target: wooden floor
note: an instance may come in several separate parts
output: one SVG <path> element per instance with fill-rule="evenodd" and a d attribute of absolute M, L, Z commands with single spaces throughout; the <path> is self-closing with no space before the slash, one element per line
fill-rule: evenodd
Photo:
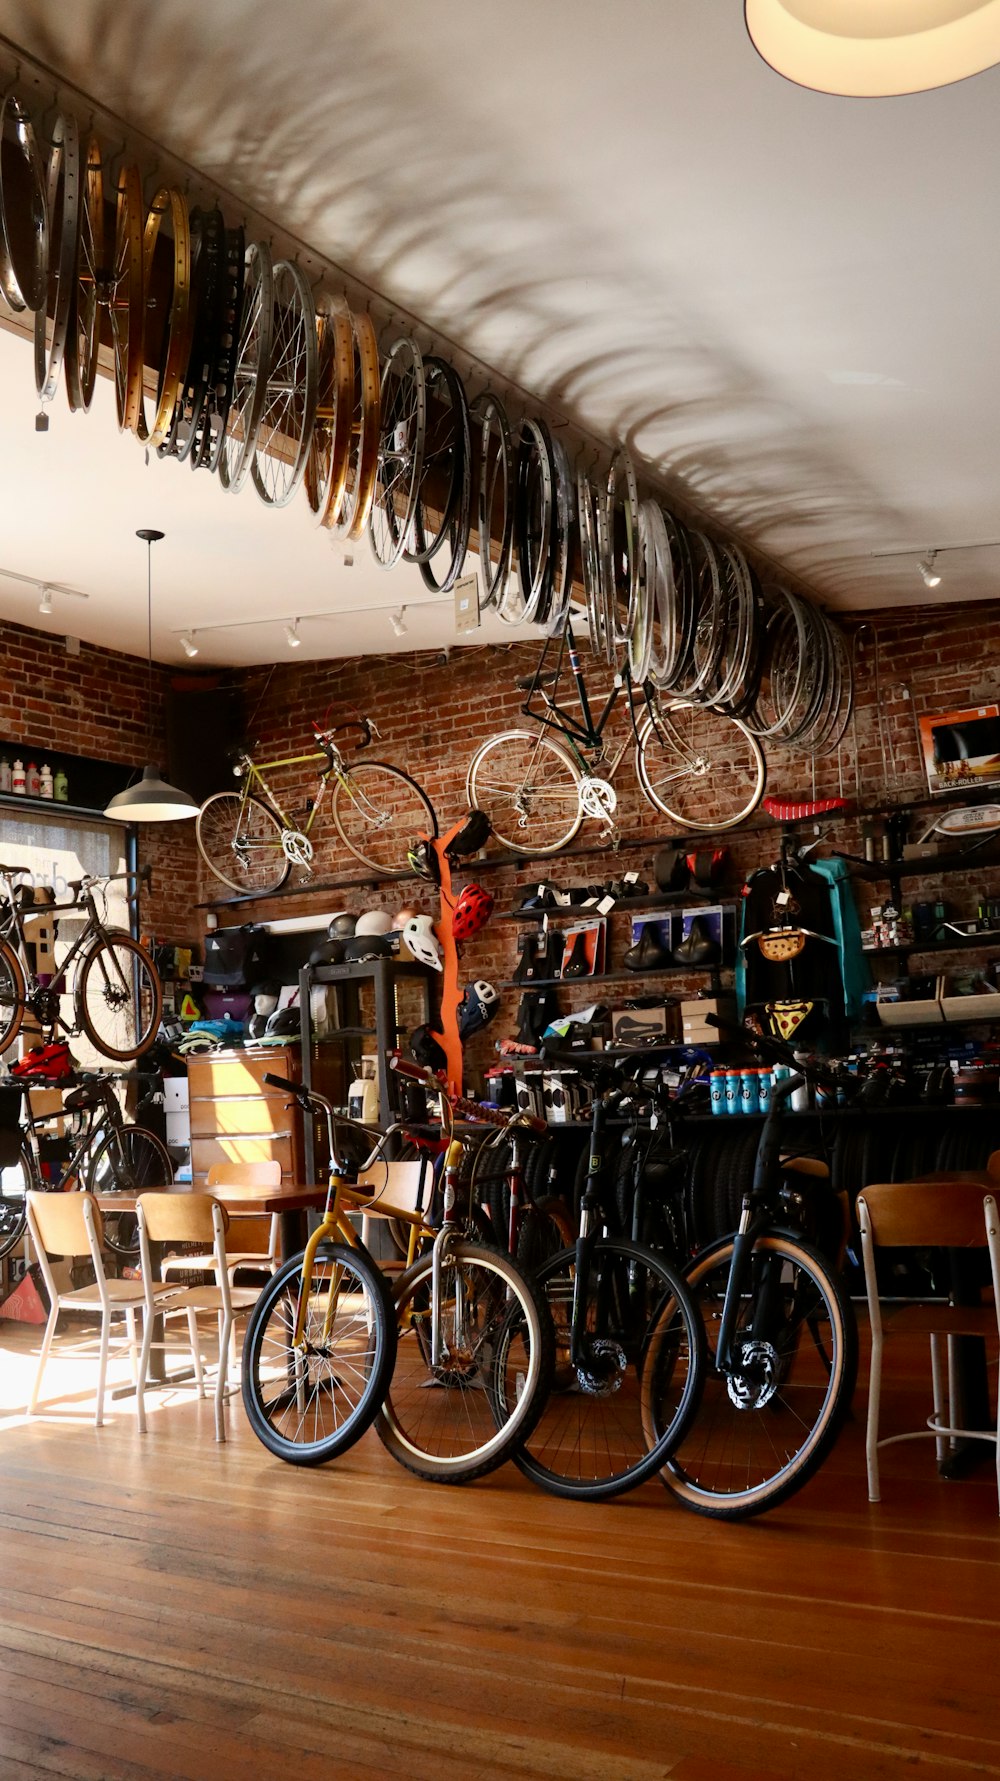
<path fill-rule="evenodd" d="M 195 1781 L 504 1777 L 713 1781 L 999 1775 L 1000 1525 L 990 1463 L 964 1483 L 938 1482 L 930 1442 L 889 1450 L 882 1506 L 867 1505 L 859 1425 L 850 1428 L 821 1476 L 788 1508 L 757 1524 L 726 1529 L 677 1510 L 657 1483 L 614 1505 L 573 1505 L 534 1492 L 512 1468 L 464 1491 L 423 1484 L 394 1467 L 372 1434 L 341 1464 L 309 1473 L 274 1462 L 247 1431 L 238 1398 L 228 1408 L 229 1444 L 215 1446 L 210 1406 L 178 1397 L 152 1404 L 147 1437 L 138 1437 L 128 1403 L 117 1402 L 103 1431 L 88 1425 L 83 1361 L 57 1362 L 52 1384 L 67 1395 L 28 1424 L 21 1413 L 37 1331 L 0 1324 L 0 1781 L 59 1776 L 101 1781 L 181 1776 Z"/>

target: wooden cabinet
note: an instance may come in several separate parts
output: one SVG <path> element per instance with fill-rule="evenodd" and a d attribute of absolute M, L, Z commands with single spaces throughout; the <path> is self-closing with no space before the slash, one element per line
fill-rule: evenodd
<path fill-rule="evenodd" d="M 296 1107 L 288 1107 L 288 1096 L 264 1083 L 263 1078 L 268 1071 L 297 1082 L 302 1079 L 301 1047 L 289 1045 L 258 1051 L 224 1051 L 189 1058 L 188 1066 L 192 1176 L 194 1186 L 204 1186 L 209 1168 L 219 1162 L 279 1159 L 284 1180 L 305 1181 L 306 1156 L 303 1117 Z M 335 1047 L 315 1046 L 310 1061 L 312 1086 L 338 1106 L 347 1099 L 342 1062 Z"/>

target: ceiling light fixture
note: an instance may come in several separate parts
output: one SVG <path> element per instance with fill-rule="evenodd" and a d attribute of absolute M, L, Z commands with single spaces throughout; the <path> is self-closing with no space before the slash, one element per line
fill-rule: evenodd
<path fill-rule="evenodd" d="M 941 573 L 935 568 L 935 562 L 938 552 L 930 549 L 918 564 L 919 572 L 927 588 L 936 588 L 941 584 L 942 578 Z"/>
<path fill-rule="evenodd" d="M 757 52 L 775 71 L 796 84 L 820 92 L 843 96 L 883 97 L 933 90 L 967 78 L 1000 63 L 1000 0 L 912 0 L 905 6 L 898 0 L 745 0 L 745 26 Z"/>
<path fill-rule="evenodd" d="M 193 658 L 197 656 L 199 652 L 199 646 L 195 640 L 196 632 L 192 631 L 188 631 L 181 634 L 180 641 L 185 654 L 188 658 Z"/>
<path fill-rule="evenodd" d="M 122 822 L 162 822 L 192 818 L 197 815 L 199 807 L 190 796 L 161 779 L 156 765 L 147 764 L 143 769 L 140 781 L 113 797 L 103 813 Z M 142 528 L 135 535 L 147 544 L 147 756 L 153 753 L 153 673 L 151 595 L 151 556 L 153 543 L 162 540 L 164 534 L 156 529 Z"/>
<path fill-rule="evenodd" d="M 50 586 L 43 585 L 40 590 L 40 600 L 38 609 L 40 613 L 47 616 L 52 614 L 53 610 L 53 592 Z"/>
<path fill-rule="evenodd" d="M 391 627 L 395 636 L 400 637 L 407 634 L 408 628 L 404 620 L 405 606 L 400 608 L 398 612 L 391 614 L 390 619 Z"/>
<path fill-rule="evenodd" d="M 290 649 L 295 649 L 301 646 L 302 640 L 299 634 L 299 625 L 300 621 L 297 617 L 292 623 L 286 625 L 285 630 L 285 636 L 287 644 Z"/>

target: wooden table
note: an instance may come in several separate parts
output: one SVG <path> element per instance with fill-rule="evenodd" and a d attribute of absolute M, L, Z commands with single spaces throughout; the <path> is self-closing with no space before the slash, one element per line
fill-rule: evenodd
<path fill-rule="evenodd" d="M 230 1184 L 196 1190 L 211 1193 L 232 1214 L 248 1213 L 277 1214 L 279 1218 L 279 1253 L 282 1263 L 304 1248 L 308 1232 L 308 1210 L 323 1210 L 328 1192 L 325 1185 L 313 1186 L 295 1183 L 283 1183 L 278 1187 L 259 1187 Z M 130 1211 L 135 1209 L 136 1195 L 119 1192 L 96 1194 L 97 1203 L 102 1211 Z M 168 1189 L 149 1190 L 187 1194 L 197 1191 L 187 1184 L 175 1184 Z"/>

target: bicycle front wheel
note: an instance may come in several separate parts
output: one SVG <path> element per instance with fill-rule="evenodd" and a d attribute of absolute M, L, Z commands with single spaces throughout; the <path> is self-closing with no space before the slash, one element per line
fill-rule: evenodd
<path fill-rule="evenodd" d="M 402 1466 L 424 1478 L 449 1483 L 469 1482 L 498 1468 L 530 1433 L 544 1404 L 551 1381 L 553 1350 L 552 1324 L 536 1292 L 512 1258 L 481 1245 L 460 1239 L 452 1244 L 443 1260 L 439 1306 L 441 1358 L 432 1365 L 432 1253 L 422 1256 L 398 1281 L 395 1296 L 399 1343 L 396 1367 L 376 1428 L 385 1447 Z"/>
<path fill-rule="evenodd" d="M 0 1169 L 0 1259 L 11 1253 L 23 1239 L 26 1228 L 25 1195 L 28 1190 L 36 1189 L 41 1185 L 37 1179 L 32 1156 L 24 1146 L 15 1162 Z"/>
<path fill-rule="evenodd" d="M 154 1133 L 135 1125 L 124 1125 L 109 1131 L 95 1149 L 87 1176 L 88 1191 L 103 1194 L 120 1192 L 132 1195 L 169 1186 L 174 1179 L 173 1166 L 166 1147 Z M 106 1209 L 103 1214 L 105 1243 L 115 1255 L 131 1258 L 139 1253 L 138 1225 L 134 1210 L 116 1212 Z"/>
<path fill-rule="evenodd" d="M 687 1272 L 687 1281 L 698 1308 L 708 1348 L 705 1385 L 699 1414 L 661 1473 L 665 1484 L 684 1506 L 708 1517 L 743 1520 L 786 1501 L 812 1477 L 832 1447 L 852 1398 L 857 1372 L 857 1330 L 852 1307 L 820 1255 L 791 1235 L 763 1235 L 754 1246 L 748 1283 L 740 1302 L 733 1342 L 733 1368 L 723 1375 L 715 1363 L 717 1337 L 733 1255 L 733 1239 L 729 1237 L 697 1257 Z M 655 1343 L 644 1381 L 644 1412 L 649 1438 L 656 1439 L 662 1425 L 660 1365 Z"/>
<path fill-rule="evenodd" d="M 536 1428 L 516 1458 L 519 1468 L 532 1480 L 554 1494 L 584 1500 L 603 1500 L 635 1487 L 659 1470 L 697 1411 L 703 1369 L 704 1341 L 697 1312 L 681 1277 L 659 1257 L 628 1240 L 599 1239 L 590 1252 L 586 1281 L 581 1280 L 582 1323 L 577 1336 L 578 1360 L 571 1357 L 578 1266 L 575 1247 L 550 1258 L 537 1275 L 554 1322 L 556 1345 L 555 1384 Z M 642 1412 L 642 1378 L 650 1343 L 656 1337 L 661 1416 L 653 1440 L 648 1435 Z"/>
<path fill-rule="evenodd" d="M 743 723 L 702 706 L 675 701 L 647 710 L 639 725 L 635 765 L 641 789 L 649 802 L 681 827 L 708 833 L 722 832 L 738 825 L 757 808 L 763 795 L 766 779 L 765 759 L 759 744 Z"/>
<path fill-rule="evenodd" d="M 340 1243 L 319 1246 L 313 1264 L 301 1346 L 292 1345 L 301 1288 L 302 1256 L 293 1258 L 268 1281 L 251 1313 L 244 1338 L 241 1392 L 252 1430 L 272 1454 L 293 1465 L 317 1465 L 345 1453 L 370 1426 L 388 1387 L 396 1356 L 396 1327 L 386 1278 L 366 1252 Z"/>
<path fill-rule="evenodd" d="M 76 1020 L 94 1046 L 105 1056 L 116 1061 L 129 1061 L 138 1057 L 154 1043 L 162 1013 L 162 986 L 150 955 L 128 934 L 107 929 L 100 940 L 87 951 L 79 970 L 76 987 Z"/>
<path fill-rule="evenodd" d="M 514 730 L 490 738 L 475 754 L 468 769 L 466 790 L 469 807 L 484 811 L 489 817 L 495 838 L 500 846 L 525 855 L 542 856 L 553 854 L 570 843 L 579 831 L 583 817 L 579 794 L 580 773 L 566 747 L 540 731 Z"/>
<path fill-rule="evenodd" d="M 0 1054 L 8 1050 L 20 1031 L 25 1011 L 26 988 L 24 972 L 16 951 L 5 941 L 0 941 Z"/>
<path fill-rule="evenodd" d="M 402 770 L 378 760 L 352 761 L 334 785 L 331 807 L 334 824 L 342 842 L 361 863 L 384 877 L 402 877 L 412 872 L 406 851 L 420 835 L 437 836 L 437 821 L 433 806 L 422 788 Z"/>
<path fill-rule="evenodd" d="M 195 831 L 198 849 L 207 866 L 220 881 L 238 892 L 264 894 L 280 889 L 288 876 L 291 866 L 282 846 L 283 827 L 279 817 L 262 800 L 236 792 L 212 794 L 201 807 L 196 818 Z"/>

